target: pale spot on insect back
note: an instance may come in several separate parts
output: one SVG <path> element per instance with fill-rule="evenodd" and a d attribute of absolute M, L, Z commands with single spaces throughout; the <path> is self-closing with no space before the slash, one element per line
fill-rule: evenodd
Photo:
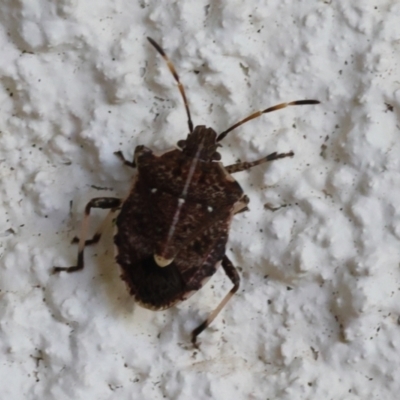
<path fill-rule="evenodd" d="M 163 257 L 156 254 L 154 255 L 154 259 L 157 265 L 161 267 L 165 267 L 169 265 L 173 262 L 174 259 L 167 259 Z"/>

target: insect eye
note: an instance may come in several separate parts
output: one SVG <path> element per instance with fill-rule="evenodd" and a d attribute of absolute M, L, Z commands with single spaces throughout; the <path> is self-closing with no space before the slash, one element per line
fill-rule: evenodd
<path fill-rule="evenodd" d="M 212 156 L 212 160 L 217 161 L 221 160 L 221 157 L 220 153 L 216 152 L 214 152 Z"/>
<path fill-rule="evenodd" d="M 177 142 L 177 146 L 182 149 L 186 146 L 186 140 L 180 140 Z"/>

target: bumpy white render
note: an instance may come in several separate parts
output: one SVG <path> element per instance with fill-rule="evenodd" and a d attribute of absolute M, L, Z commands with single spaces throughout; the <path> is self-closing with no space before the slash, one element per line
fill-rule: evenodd
<path fill-rule="evenodd" d="M 121 399 L 222 399 L 393 400 L 400 391 L 400 268 L 400 4 L 397 0 L 265 1 L 172 2 L 119 0 L 81 1 L 5 0 L 0 3 L 0 356 L 1 399 Z M 146 35 L 158 40 L 175 64 L 187 92 L 194 123 L 209 125 L 219 132 L 254 111 L 285 101 L 317 98 L 323 104 L 288 108 L 259 118 L 235 130 L 223 141 L 223 161 L 252 160 L 275 151 L 294 151 L 296 156 L 235 175 L 250 198 L 250 211 L 235 217 L 227 250 L 242 277 L 240 290 L 211 327 L 200 336 L 201 350 L 191 348 L 190 334 L 232 286 L 221 271 L 191 299 L 165 312 L 151 312 L 134 305 L 114 263 L 111 232 L 86 253 L 86 270 L 73 274 L 51 275 L 52 265 L 69 266 L 76 261 L 76 247 L 68 242 L 78 232 L 84 206 L 91 197 L 125 196 L 134 173 L 112 154 L 121 149 L 128 158 L 139 143 L 161 152 L 187 135 L 186 115 L 178 90 L 164 62 L 146 40 Z M 106 213 L 94 212 L 92 230 Z"/>

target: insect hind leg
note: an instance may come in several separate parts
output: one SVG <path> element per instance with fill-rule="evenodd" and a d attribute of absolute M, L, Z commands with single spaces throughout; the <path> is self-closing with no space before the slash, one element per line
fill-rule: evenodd
<path fill-rule="evenodd" d="M 87 244 L 92 244 L 98 242 L 101 236 L 101 234 L 106 222 L 110 219 L 113 212 L 117 210 L 121 203 L 121 199 L 115 198 L 94 198 L 86 205 L 84 217 L 82 221 L 80 238 L 79 239 L 77 265 L 69 267 L 53 267 L 53 273 L 57 273 L 63 271 L 70 273 L 84 269 L 84 249 Z M 100 226 L 100 227 L 93 237 L 92 239 L 86 240 L 91 207 L 92 208 L 111 209 L 111 211 L 108 215 L 105 220 Z"/>
<path fill-rule="evenodd" d="M 263 164 L 263 163 L 272 161 L 288 157 L 292 157 L 294 155 L 293 151 L 291 151 L 287 153 L 279 153 L 275 152 L 267 156 L 255 161 L 251 162 L 243 162 L 230 165 L 224 167 L 227 172 L 231 174 L 249 169 L 257 165 Z"/>
<path fill-rule="evenodd" d="M 195 347 L 197 347 L 196 340 L 197 342 L 197 336 L 210 325 L 231 298 L 237 291 L 239 288 L 240 281 L 240 277 L 236 269 L 233 265 L 229 258 L 225 255 L 222 260 L 222 266 L 225 272 L 228 277 L 232 282 L 234 286 L 225 296 L 214 311 L 213 310 L 206 320 L 195 329 L 193 330 L 192 335 L 192 342 Z"/>

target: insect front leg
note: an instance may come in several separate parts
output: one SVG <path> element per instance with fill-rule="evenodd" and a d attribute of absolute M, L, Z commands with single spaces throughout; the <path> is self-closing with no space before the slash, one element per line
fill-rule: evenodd
<path fill-rule="evenodd" d="M 85 210 L 84 217 L 82 221 L 80 238 L 76 241 L 79 241 L 78 250 L 77 265 L 69 267 L 54 267 L 53 272 L 55 273 L 63 271 L 69 272 L 73 272 L 81 270 L 84 268 L 84 249 L 87 244 L 89 245 L 98 242 L 100 238 L 106 222 L 108 222 L 111 217 L 113 212 L 117 210 L 121 203 L 121 199 L 115 198 L 94 198 L 86 205 Z M 107 215 L 106 220 L 102 223 L 92 239 L 86 240 L 91 207 L 92 208 L 111 209 L 111 212 Z M 75 237 L 72 241 L 75 242 Z"/>
<path fill-rule="evenodd" d="M 243 162 L 235 164 L 233 164 L 224 167 L 227 172 L 231 174 L 249 169 L 257 165 L 259 165 L 263 163 L 273 161 L 279 159 L 288 157 L 292 157 L 294 155 L 293 151 L 291 151 L 287 153 L 279 153 L 275 152 L 267 156 L 255 161 L 251 162 Z"/>
<path fill-rule="evenodd" d="M 139 145 L 137 146 L 136 146 L 134 154 L 133 161 L 130 161 L 126 160 L 122 152 L 120 151 L 114 152 L 115 155 L 126 165 L 132 168 L 136 168 L 137 164 L 137 160 L 141 157 L 147 154 L 152 154 L 152 152 L 150 149 L 143 145 Z"/>
<path fill-rule="evenodd" d="M 126 160 L 122 152 L 123 151 L 118 151 L 113 153 L 126 165 L 132 168 L 136 168 L 135 160 L 131 161 Z"/>
<path fill-rule="evenodd" d="M 195 329 L 193 330 L 192 335 L 192 342 L 195 347 L 197 347 L 196 344 L 197 336 L 204 330 L 208 327 L 217 316 L 222 309 L 236 292 L 239 288 L 240 281 L 240 277 L 236 269 L 232 263 L 225 254 L 222 260 L 222 266 L 226 274 L 233 284 L 233 288 L 228 292 L 220 303 L 214 311 L 210 314 L 206 320 Z"/>

